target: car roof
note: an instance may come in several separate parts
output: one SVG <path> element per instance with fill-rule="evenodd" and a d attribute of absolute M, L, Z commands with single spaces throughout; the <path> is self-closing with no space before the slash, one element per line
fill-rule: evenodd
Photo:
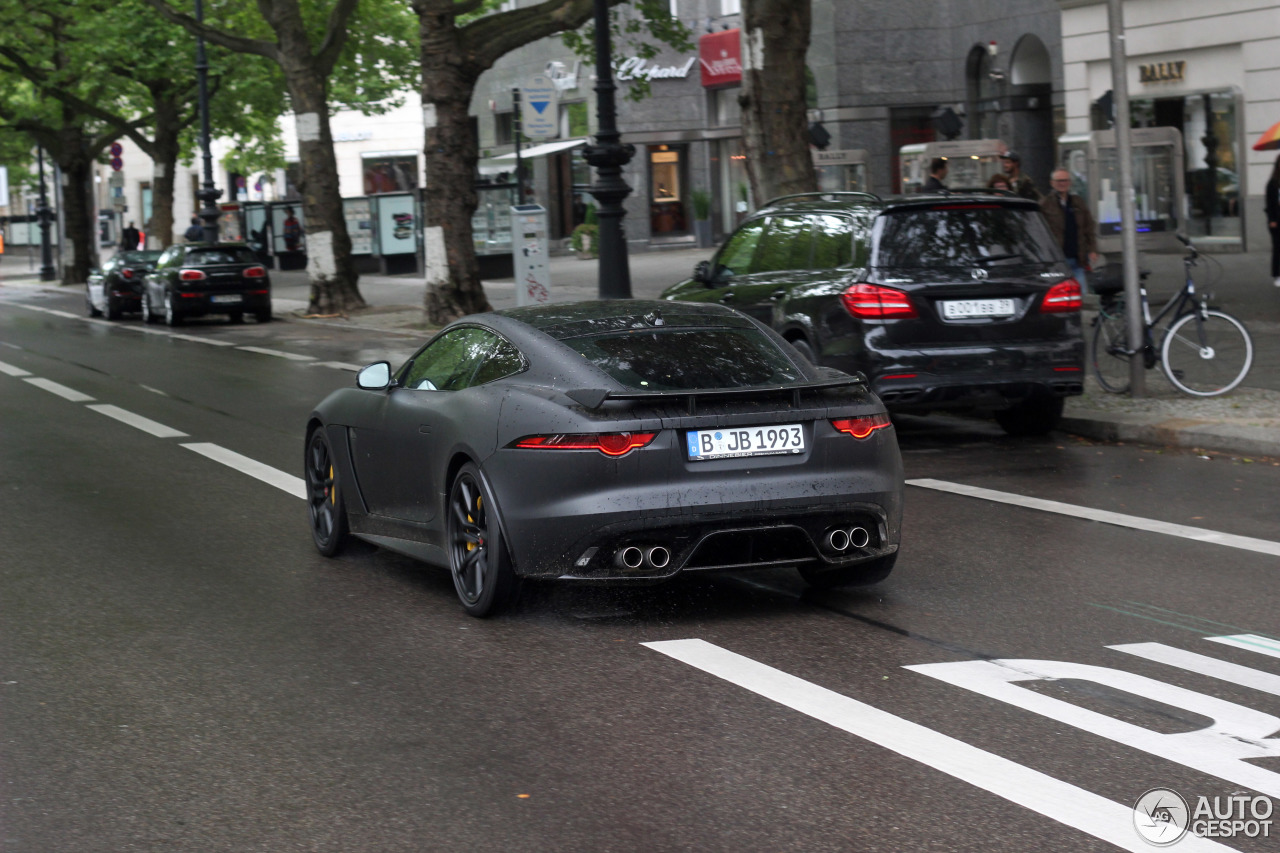
<path fill-rule="evenodd" d="M 548 303 L 493 312 L 491 316 L 517 321 L 558 341 L 603 332 L 673 326 L 717 326 L 729 328 L 755 328 L 751 320 L 733 309 L 718 304 L 675 302 L 664 300 L 600 300 L 568 303 Z"/>
<path fill-rule="evenodd" d="M 861 192 L 819 192 L 794 194 L 773 199 L 754 212 L 751 218 L 782 212 L 847 212 L 851 210 L 869 208 L 884 211 L 930 207 L 940 204 L 963 202 L 974 202 L 1019 208 L 1038 208 L 1038 203 L 1007 191 L 983 188 L 965 188 L 940 192 L 901 194 L 885 196 Z"/>

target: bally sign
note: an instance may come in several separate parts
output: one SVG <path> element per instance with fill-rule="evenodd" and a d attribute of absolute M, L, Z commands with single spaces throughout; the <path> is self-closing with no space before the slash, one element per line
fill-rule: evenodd
<path fill-rule="evenodd" d="M 1186 61 L 1174 61 L 1139 65 L 1140 79 L 1142 83 L 1183 81 L 1185 77 Z"/>
<path fill-rule="evenodd" d="M 699 58 L 701 66 L 701 85 L 708 88 L 741 84 L 742 75 L 740 29 L 734 29 L 704 35 L 699 40 Z"/>

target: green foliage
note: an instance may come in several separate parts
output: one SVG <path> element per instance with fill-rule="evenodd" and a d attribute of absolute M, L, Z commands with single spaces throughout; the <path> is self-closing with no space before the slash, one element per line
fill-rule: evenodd
<path fill-rule="evenodd" d="M 676 51 L 688 51 L 693 48 L 692 33 L 679 19 L 672 16 L 668 0 L 632 0 L 612 7 L 610 11 L 610 26 L 615 66 L 620 56 L 629 55 L 644 59 L 653 59 L 665 48 Z M 562 40 L 574 53 L 585 61 L 594 62 L 595 25 L 590 23 L 581 29 L 562 34 Z M 650 84 L 648 78 L 636 77 L 619 83 L 627 87 L 626 97 L 633 101 L 642 100 L 650 94 Z"/>
<path fill-rule="evenodd" d="M 597 207 L 595 203 L 587 202 L 584 218 L 584 224 L 591 225 L 598 225 Z"/>
<path fill-rule="evenodd" d="M 571 246 L 576 253 L 598 254 L 598 225 L 585 223 L 576 226 L 571 234 Z"/>
<path fill-rule="evenodd" d="M 710 218 L 712 200 L 709 192 L 703 189 L 695 189 L 691 192 L 690 196 L 694 212 L 695 219 L 700 220 L 706 220 Z"/>

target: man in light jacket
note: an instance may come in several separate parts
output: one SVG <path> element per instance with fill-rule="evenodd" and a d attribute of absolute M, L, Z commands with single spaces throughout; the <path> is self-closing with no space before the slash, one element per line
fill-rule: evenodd
<path fill-rule="evenodd" d="M 1041 199 L 1040 204 L 1052 232 L 1061 247 L 1083 292 L 1087 290 L 1086 272 L 1092 268 L 1098 257 L 1096 249 L 1096 225 L 1085 201 L 1080 197 L 1070 193 L 1071 179 L 1070 173 L 1062 168 L 1053 172 L 1051 178 L 1052 191 Z"/>

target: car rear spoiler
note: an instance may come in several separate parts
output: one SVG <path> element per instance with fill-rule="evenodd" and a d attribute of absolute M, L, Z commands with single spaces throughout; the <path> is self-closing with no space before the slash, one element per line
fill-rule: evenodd
<path fill-rule="evenodd" d="M 816 391 L 867 384 L 865 376 L 859 373 L 837 379 L 795 384 L 768 386 L 754 386 L 742 388 L 657 391 L 613 391 L 602 389 L 578 389 L 566 391 L 566 396 L 589 409 L 599 409 L 606 401 L 615 400 L 657 402 L 685 400 L 689 414 L 695 414 L 698 399 L 721 400 L 738 397 L 747 397 L 765 394 L 791 393 L 794 407 L 800 408 L 801 394 L 808 391 Z"/>

